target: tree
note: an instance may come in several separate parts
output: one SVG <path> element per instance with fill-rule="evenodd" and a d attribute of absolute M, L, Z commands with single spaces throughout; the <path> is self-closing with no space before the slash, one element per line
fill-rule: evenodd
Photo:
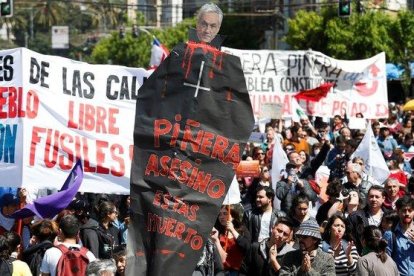
<path fill-rule="evenodd" d="M 325 10 L 320 14 L 302 11 L 297 13 L 296 17 L 289 20 L 289 31 L 285 38 L 286 42 L 290 44 L 293 49 L 299 50 L 311 49 L 319 51 L 327 55 L 340 59 L 364 59 L 375 55 L 382 51 L 386 53 L 387 61 L 402 64 L 406 69 L 406 75 L 402 81 L 406 89 L 411 81 L 409 63 L 414 60 L 414 14 L 410 11 L 401 11 L 397 15 L 379 11 L 368 11 L 362 14 L 353 13 L 349 18 L 340 18 L 333 16 L 331 12 Z"/>
<path fill-rule="evenodd" d="M 133 37 L 130 31 L 130 26 L 127 30 L 125 38 L 121 39 L 117 32 L 113 32 L 110 37 L 102 39 L 93 50 L 89 62 L 94 63 L 106 64 L 108 63 L 133 67 L 148 67 L 149 63 L 153 37 L 145 32 L 140 32 L 140 36 L 136 38 Z M 185 42 L 188 38 L 188 30 L 195 25 L 195 19 L 186 19 L 176 26 L 160 30 L 156 30 L 150 31 L 169 49 L 171 49 L 180 42 Z"/>

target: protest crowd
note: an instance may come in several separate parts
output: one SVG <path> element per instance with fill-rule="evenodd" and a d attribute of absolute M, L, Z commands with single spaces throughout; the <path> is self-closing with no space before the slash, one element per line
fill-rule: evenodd
<path fill-rule="evenodd" d="M 389 103 L 389 118 L 365 120 L 363 113 L 356 116 L 364 122 L 364 127 L 355 128 L 345 113 L 328 118 L 302 116 L 300 120 L 274 119 L 259 123 L 254 131 L 257 135 L 247 143 L 242 159 L 257 167 L 255 174 L 245 175 L 242 171 L 235 176 L 240 194 L 239 203 L 231 204 L 225 200 L 192 275 L 258 275 L 414 275 L 414 180 L 413 174 L 414 162 L 413 113 L 403 110 L 402 105 Z M 131 211 L 131 196 L 84 193 L 78 193 L 66 208 L 52 218 L 42 218 L 38 215 L 16 218 L 11 215 L 37 199 L 57 192 L 49 190 L 32 191 L 27 188 L 0 187 L 0 275 L 125 275 L 127 254 L 126 247 Z M 199 19 L 201 34 L 198 39 L 209 43 L 219 31 L 221 21 L 209 10 L 203 22 Z M 366 153 L 372 151 L 377 153 L 376 157 Z M 214 34 L 204 31 L 212 29 Z"/>
<path fill-rule="evenodd" d="M 411 112 L 403 112 L 401 105 L 391 104 L 389 119 L 373 120 L 369 124 L 390 173 L 385 181 L 379 182 L 374 174 L 370 174 L 369 167 L 374 167 L 377 160 L 365 160 L 352 154 L 362 145 L 361 141 L 368 129 L 349 129 L 346 117 L 337 116 L 327 122 L 318 117 L 312 118 L 302 118 L 299 123 L 286 120 L 270 120 L 266 124 L 263 142 L 249 142 L 243 154 L 243 160 L 259 164 L 260 172 L 257 176 L 237 176 L 241 202 L 237 204 L 223 204 L 194 275 L 409 275 L 413 271 L 414 241 L 414 183 L 410 153 L 414 153 Z M 8 188 L 2 187 L 1 192 L 0 237 L 1 275 L 71 275 L 64 271 L 76 266 L 86 275 L 124 275 L 126 263 L 126 239 L 130 213 L 130 196 L 78 193 L 68 207 L 52 219 L 27 218 L 19 221 L 8 216 L 24 204 L 31 202 L 33 195 L 26 189 Z M 324 189 L 317 176 L 320 168 L 329 168 Z M 284 158 L 273 152 L 282 149 L 288 160 L 279 172 L 275 166 Z M 65 257 L 65 249 L 70 248 L 69 252 L 76 252 L 76 263 Z"/>

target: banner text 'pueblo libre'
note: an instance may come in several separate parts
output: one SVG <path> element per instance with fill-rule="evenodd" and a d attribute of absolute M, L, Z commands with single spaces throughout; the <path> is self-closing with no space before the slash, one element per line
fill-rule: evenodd
<path fill-rule="evenodd" d="M 107 141 L 103 140 L 91 140 L 81 136 L 71 134 L 51 128 L 34 126 L 32 130 L 29 164 L 34 167 L 37 154 L 43 155 L 44 165 L 50 169 L 57 165 L 62 169 L 67 170 L 72 168 L 74 163 L 78 159 L 84 160 L 84 171 L 105 174 L 111 174 L 119 177 L 125 175 L 125 163 L 131 161 L 132 157 L 132 145 L 126 148 L 122 145 L 118 143 L 111 144 Z M 90 103 L 80 103 L 70 100 L 67 103 L 67 114 L 68 121 L 66 127 L 87 132 L 117 135 L 119 134 L 118 120 L 119 112 L 119 108 L 115 108 L 100 106 Z M 67 67 L 62 67 L 62 93 L 70 96 L 93 100 L 95 95 L 95 89 L 93 80 L 95 79 L 93 72 L 84 72 L 82 73 L 78 70 L 73 70 L 70 76 Z M 46 62 L 39 63 L 35 58 L 31 58 L 30 69 L 30 84 L 38 84 L 45 88 L 49 88 L 48 71 L 51 65 Z M 137 91 L 129 90 L 127 84 L 121 84 L 121 88 L 119 92 L 113 89 L 114 80 L 118 77 L 109 75 L 107 83 L 106 96 L 109 100 L 126 99 L 136 99 Z M 90 152 L 89 148 L 92 143 L 96 149 L 94 153 Z M 92 166 L 89 160 L 96 160 L 96 165 Z M 40 144 L 43 138 L 47 141 L 44 145 Z M 126 152 L 128 159 L 125 161 L 123 156 Z M 108 167 L 106 164 L 112 164 Z M 90 157 L 94 154 L 94 158 Z"/>
<path fill-rule="evenodd" d="M 357 113 L 363 113 L 365 118 L 382 118 L 388 116 L 388 105 L 385 64 L 385 54 L 381 53 L 369 59 L 348 61 L 334 59 L 315 51 L 281 51 L 259 50 L 240 50 L 228 48 L 224 50 L 240 57 L 246 80 L 246 85 L 250 95 L 254 113 L 259 114 L 262 103 L 283 103 L 283 117 L 291 117 L 294 111 L 291 103 L 293 95 L 301 91 L 315 88 L 326 82 L 334 83 L 334 87 L 326 98 L 317 103 L 303 100 L 298 102 L 308 115 L 313 115 L 325 117 L 329 117 L 346 112 L 348 116 L 355 117 Z"/>
<path fill-rule="evenodd" d="M 183 151 L 191 152 L 203 155 L 209 158 L 217 159 L 224 164 L 229 165 L 236 169 L 240 161 L 240 145 L 237 143 L 231 143 L 226 137 L 207 131 L 200 129 L 201 124 L 195 120 L 187 119 L 183 130 L 180 127 L 181 115 L 177 114 L 174 122 L 164 119 L 158 119 L 154 121 L 154 148 L 159 148 L 162 141 L 168 144 L 172 147 L 176 147 Z M 202 194 L 206 194 L 212 199 L 217 199 L 221 198 L 225 195 L 226 187 L 225 183 L 220 179 L 214 178 L 211 172 L 207 172 L 200 170 L 201 160 L 198 159 L 193 162 L 167 156 L 161 156 L 151 153 L 145 168 L 145 176 L 165 177 L 178 182 Z M 199 250 L 203 245 L 202 237 L 193 229 L 180 222 L 173 218 L 161 217 L 152 213 L 148 213 L 147 228 L 148 232 L 157 232 L 161 234 L 181 240 L 188 245 L 194 250 Z M 159 190 L 155 192 L 153 205 L 162 209 L 172 211 L 184 217 L 190 221 L 196 221 L 197 217 L 197 211 L 201 208 L 196 204 L 188 204 L 180 198 Z"/>
<path fill-rule="evenodd" d="M 73 166 L 77 159 L 82 159 L 86 177 L 80 191 L 118 193 L 129 193 L 129 177 L 133 147 L 132 135 L 133 131 L 133 124 L 125 124 L 125 118 L 133 118 L 139 88 L 150 73 L 143 69 L 128 68 L 119 66 L 92 65 L 58 57 L 42 55 L 22 48 L 0 51 L 0 68 L 2 72 L 0 82 L 0 117 L 3 121 L 0 126 L 0 162 L 9 164 L 6 170 L 16 177 L 8 177 L 4 185 L 14 187 L 28 184 L 40 188 L 58 188 L 67 173 Z M 7 171 L 0 169 L 0 177 Z"/>

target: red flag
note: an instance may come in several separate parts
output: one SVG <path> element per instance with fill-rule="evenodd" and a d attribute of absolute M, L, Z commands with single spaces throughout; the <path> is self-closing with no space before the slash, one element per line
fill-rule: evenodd
<path fill-rule="evenodd" d="M 319 86 L 319 87 L 312 89 L 307 90 L 303 90 L 293 96 L 298 100 L 306 100 L 314 102 L 318 102 L 321 98 L 326 97 L 329 90 L 335 85 L 332 83 L 324 83 Z"/>

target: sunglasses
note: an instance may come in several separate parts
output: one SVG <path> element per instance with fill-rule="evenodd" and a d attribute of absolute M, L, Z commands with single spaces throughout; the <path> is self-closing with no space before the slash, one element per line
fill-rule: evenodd
<path fill-rule="evenodd" d="M 264 155 L 266 154 L 262 152 L 258 152 L 260 153 L 257 153 L 257 155 Z"/>

